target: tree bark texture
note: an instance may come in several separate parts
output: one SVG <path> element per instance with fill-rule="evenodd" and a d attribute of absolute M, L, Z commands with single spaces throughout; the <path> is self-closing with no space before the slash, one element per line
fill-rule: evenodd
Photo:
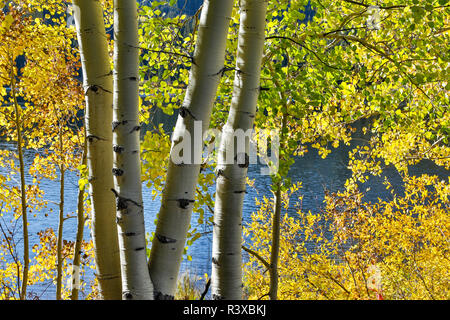
<path fill-rule="evenodd" d="M 85 187 L 81 185 L 78 190 L 77 203 L 77 230 L 75 244 L 74 248 L 72 269 L 71 280 L 71 300 L 78 300 L 78 296 L 80 287 L 80 264 L 82 245 L 84 230 L 85 218 L 84 201 Z M 86 165 L 87 160 L 86 149 L 86 142 L 84 145 L 81 163 L 82 165 Z"/>
<path fill-rule="evenodd" d="M 59 215 L 59 219 L 57 241 L 57 267 L 56 296 L 56 300 L 62 300 L 62 283 L 63 263 L 64 259 L 62 250 L 63 248 L 63 237 L 64 215 L 64 209 L 65 179 L 65 171 L 64 164 L 60 164 L 60 192 Z M 62 141 L 61 130 L 59 135 L 60 145 L 61 150 L 62 148 Z"/>
<path fill-rule="evenodd" d="M 114 193 L 116 197 L 117 220 L 122 276 L 122 298 L 128 300 L 148 300 L 153 298 L 153 287 L 151 282 L 147 264 L 141 178 L 140 155 L 139 90 L 139 75 L 138 71 L 139 61 L 138 24 L 136 1 L 124 0 L 114 0 L 114 67 L 113 136 L 114 165 L 113 172 L 115 184 Z"/>
<path fill-rule="evenodd" d="M 278 288 L 278 274 L 279 276 L 278 267 L 279 258 L 280 242 L 280 234 L 281 212 L 281 183 L 276 184 L 276 190 L 274 194 L 274 204 L 272 222 L 272 243 L 270 261 L 270 267 L 269 271 L 270 279 L 269 292 L 269 296 L 271 300 L 277 300 Z"/>
<path fill-rule="evenodd" d="M 249 162 L 249 136 L 245 138 L 245 146 L 239 148 L 235 133 L 239 128 L 244 132 L 253 129 L 253 125 L 260 88 L 260 73 L 265 35 L 265 19 L 267 8 L 267 0 L 242 0 L 240 4 L 240 26 L 238 42 L 236 68 L 232 101 L 227 122 L 223 128 L 219 151 L 214 214 L 212 264 L 212 271 L 211 286 L 213 299 L 222 299 L 233 300 L 242 299 L 242 256 L 241 252 L 242 238 L 242 213 L 246 184 L 246 179 Z M 229 160 L 235 160 L 231 164 Z"/>
<path fill-rule="evenodd" d="M 96 266 L 100 292 L 104 299 L 122 299 L 120 263 L 116 219 L 115 197 L 111 190 L 114 186 L 112 171 L 113 166 L 112 135 L 111 127 L 113 108 L 113 80 L 103 16 L 103 11 L 100 1 L 84 0 L 73 0 L 75 21 L 82 64 L 84 87 L 86 98 L 85 120 L 87 145 L 87 160 L 89 173 L 90 191 L 92 210 L 92 237 L 94 244 Z"/>
<path fill-rule="evenodd" d="M 200 167 L 201 159 L 193 159 L 193 155 L 202 153 L 194 147 L 202 144 L 196 144 L 188 138 L 194 136 L 194 121 L 201 121 L 201 129 L 204 133 L 209 127 L 211 113 L 219 82 L 224 69 L 226 42 L 234 0 L 205 0 L 203 6 L 200 18 L 197 41 L 192 60 L 188 86 L 183 104 L 180 111 L 172 138 L 172 147 L 165 187 L 162 198 L 155 235 L 152 244 L 149 268 L 155 291 L 155 299 L 173 299 L 191 217 L 192 210 Z M 190 153 L 190 161 L 178 162 L 173 161 L 181 142 L 188 147 L 183 150 L 183 157 Z"/>

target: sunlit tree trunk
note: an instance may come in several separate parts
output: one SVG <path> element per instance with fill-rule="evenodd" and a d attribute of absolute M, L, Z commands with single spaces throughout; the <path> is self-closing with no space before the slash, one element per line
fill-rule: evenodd
<path fill-rule="evenodd" d="M 63 246 L 63 238 L 64 214 L 64 206 L 65 184 L 65 174 L 66 170 L 63 159 L 59 159 L 60 163 L 59 165 L 60 177 L 60 191 L 59 214 L 59 220 L 57 238 L 57 266 L 56 289 L 56 300 L 62 300 L 62 283 L 63 261 L 64 260 L 62 252 Z M 63 134 L 61 125 L 58 120 L 58 150 L 60 155 L 63 155 L 64 149 L 63 138 Z M 56 118 L 59 118 L 55 110 L 54 110 Z"/>
<path fill-rule="evenodd" d="M 114 50 L 114 105 L 113 126 L 114 174 L 115 188 L 114 193 L 117 199 L 117 219 L 119 238 L 120 255 L 122 270 L 122 298 L 128 300 L 153 298 L 153 287 L 151 282 L 147 264 L 141 178 L 140 157 L 140 133 L 138 93 L 139 89 L 139 78 L 138 67 L 139 59 L 138 22 L 136 2 L 128 0 L 114 0 L 114 29 L 115 33 Z"/>
<path fill-rule="evenodd" d="M 235 132 L 240 129 L 242 134 L 252 129 L 256 110 L 257 101 L 260 89 L 260 72 L 264 41 L 265 18 L 267 7 L 267 0 L 242 0 L 240 4 L 240 25 L 233 96 L 228 120 L 223 129 L 219 152 L 214 213 L 212 268 L 211 286 L 213 299 L 224 299 L 231 300 L 242 299 L 242 256 L 241 252 L 242 236 L 242 213 L 246 184 L 246 179 L 249 162 L 249 136 L 241 135 L 245 140 L 239 139 Z M 244 145 L 239 148 L 239 142 Z M 235 161 L 229 163 L 229 159 Z"/>
<path fill-rule="evenodd" d="M 276 183 L 276 190 L 274 194 L 274 204 L 272 220 L 272 239 L 270 261 L 269 275 L 270 277 L 269 292 L 269 296 L 271 300 L 277 300 L 278 290 L 278 264 L 279 260 L 280 240 L 280 234 L 281 212 L 281 183 Z"/>
<path fill-rule="evenodd" d="M 56 293 L 56 299 L 61 301 L 62 295 L 62 283 L 63 261 L 62 251 L 63 243 L 63 236 L 64 214 L 64 193 L 65 171 L 64 164 L 60 164 L 60 192 L 59 215 L 59 220 L 57 240 L 57 270 Z"/>
<path fill-rule="evenodd" d="M 180 111 L 172 138 L 172 147 L 165 187 L 155 235 L 152 245 L 149 269 L 155 292 L 155 299 L 173 299 L 179 270 L 185 245 L 187 232 L 190 224 L 192 210 L 200 167 L 201 159 L 192 159 L 196 152 L 201 154 L 201 141 L 196 145 L 200 147 L 200 151 L 194 147 L 194 141 L 187 139 L 194 136 L 194 121 L 201 121 L 201 129 L 204 133 L 209 127 L 211 113 L 218 85 L 224 69 L 225 48 L 231 13 L 234 0 L 205 0 L 202 9 L 198 30 L 198 36 L 189 77 L 189 82 L 184 101 Z M 183 151 L 183 158 L 187 158 L 190 151 L 191 158 L 187 161 L 174 161 L 178 153 L 181 143 L 187 147 Z"/>
<path fill-rule="evenodd" d="M 278 294 L 279 273 L 278 269 L 280 244 L 281 208 L 282 204 L 281 191 L 286 176 L 281 175 L 280 177 L 272 177 L 273 203 L 274 203 L 272 219 L 272 238 L 270 254 L 269 275 L 269 298 L 272 300 L 278 300 Z M 288 115 L 288 110 L 292 100 L 292 98 L 285 95 L 280 82 L 275 78 L 273 78 L 276 88 L 280 92 L 281 104 L 281 120 L 280 135 L 279 139 L 280 143 L 280 150 L 284 149 L 287 142 L 286 132 Z M 269 66 L 270 71 L 274 74 L 273 67 Z M 285 161 L 282 158 L 278 161 Z"/>
<path fill-rule="evenodd" d="M 84 85 L 86 98 L 86 122 L 87 158 L 89 173 L 90 190 L 92 207 L 92 237 L 94 244 L 97 277 L 100 285 L 100 292 L 104 299 L 121 299 L 121 279 L 117 229 L 116 222 L 115 198 L 111 190 L 114 186 L 112 173 L 113 163 L 111 122 L 112 124 L 112 92 L 113 88 L 112 73 L 103 18 L 103 11 L 100 1 L 84 0 L 74 0 L 74 14 L 82 63 Z"/>

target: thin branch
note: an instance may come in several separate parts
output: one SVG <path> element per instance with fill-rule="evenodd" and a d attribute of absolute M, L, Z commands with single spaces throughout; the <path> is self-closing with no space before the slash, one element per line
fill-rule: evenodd
<path fill-rule="evenodd" d="M 162 50 L 154 50 L 142 47 L 136 47 L 138 48 L 147 51 L 155 53 L 163 53 L 171 55 L 174 55 L 182 57 L 186 59 L 189 59 L 194 65 L 195 63 L 194 59 L 192 56 L 185 54 L 174 52 Z"/>
<path fill-rule="evenodd" d="M 241 246 L 241 247 L 243 250 L 257 258 L 266 268 L 270 269 L 270 264 L 260 255 L 256 252 L 244 246 Z"/>
<path fill-rule="evenodd" d="M 333 69 L 340 70 L 350 71 L 351 69 L 340 68 L 338 67 L 332 66 L 327 63 L 320 58 L 314 50 L 312 50 L 301 43 L 289 37 L 283 36 L 270 36 L 265 38 L 266 40 L 273 39 L 283 39 L 288 40 L 294 43 L 303 48 L 314 55 L 321 63 L 328 67 Z"/>
<path fill-rule="evenodd" d="M 306 273 L 304 278 L 306 281 L 308 283 L 313 287 L 315 288 L 317 292 L 325 297 L 325 298 L 330 300 L 331 298 L 326 295 L 324 291 L 317 286 L 312 282 L 309 279 L 307 274 Z"/>
<path fill-rule="evenodd" d="M 391 57 L 385 52 L 384 52 L 379 48 L 373 45 L 362 39 L 355 36 L 338 34 L 330 34 L 326 35 L 322 34 L 321 36 L 325 38 L 334 38 L 334 39 L 338 38 L 352 41 L 360 43 L 363 46 L 369 49 L 383 57 L 393 63 L 398 69 L 402 73 L 408 78 L 411 84 L 412 84 L 428 98 L 434 107 L 432 100 L 428 95 L 418 84 L 414 82 L 409 73 L 404 71 L 401 67 L 400 63 Z"/>
<path fill-rule="evenodd" d="M 389 10 L 400 9 L 408 7 L 408 5 L 393 5 L 389 6 L 378 6 L 380 9 L 385 10 Z M 345 2 L 357 5 L 362 6 L 366 8 L 369 8 L 371 5 L 360 2 L 359 2 L 352 0 L 342 0 Z M 439 6 L 433 7 L 433 11 L 435 9 L 439 9 L 449 7 L 449 5 L 441 5 L 443 6 Z"/>
<path fill-rule="evenodd" d="M 77 218 L 77 216 L 73 215 L 72 216 L 68 216 L 63 218 L 63 221 L 65 221 L 72 218 Z"/>
<path fill-rule="evenodd" d="M 404 8 L 407 6 L 405 5 L 395 5 L 391 6 L 379 6 L 380 9 L 387 10 L 397 9 Z M 371 5 L 351 0 L 342 0 L 345 2 L 357 5 L 362 6 L 366 8 L 369 8 Z"/>
<path fill-rule="evenodd" d="M 258 298 L 257 300 L 262 300 L 262 298 L 266 297 L 264 296 L 269 296 L 270 293 L 267 293 L 263 295 Z"/>
<path fill-rule="evenodd" d="M 208 279 L 207 284 L 206 282 L 205 288 L 199 299 L 200 300 L 204 300 L 205 297 L 209 289 L 211 283 L 211 279 Z"/>

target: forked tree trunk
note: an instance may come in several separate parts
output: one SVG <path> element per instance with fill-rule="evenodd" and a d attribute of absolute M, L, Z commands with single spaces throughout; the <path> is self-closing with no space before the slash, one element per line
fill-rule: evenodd
<path fill-rule="evenodd" d="M 112 92 L 113 88 L 112 73 L 104 24 L 102 7 L 100 1 L 86 0 L 73 0 L 74 8 L 74 15 L 82 64 L 84 85 L 86 100 L 86 108 L 85 115 L 86 123 L 87 155 L 92 211 L 92 237 L 94 244 L 97 277 L 100 285 L 100 293 L 104 299 L 121 299 L 121 275 L 116 221 L 115 198 L 111 190 L 114 185 L 112 173 L 113 163 L 111 122 L 112 124 Z"/>
<path fill-rule="evenodd" d="M 189 77 L 189 82 L 184 101 L 180 111 L 172 138 L 172 146 L 165 186 L 154 239 L 152 245 L 149 269 L 155 292 L 155 299 L 173 299 L 187 234 L 190 223 L 192 210 L 200 167 L 201 159 L 195 156 L 195 152 L 201 157 L 202 141 L 197 141 L 198 148 L 194 148 L 194 121 L 201 121 L 201 129 L 204 133 L 209 127 L 211 113 L 218 85 L 223 71 L 227 36 L 233 4 L 234 0 L 205 0 L 203 6 L 198 29 L 198 36 Z M 180 161 L 175 157 L 182 155 L 179 152 L 180 146 L 184 146 L 183 155 L 184 160 Z"/>
<path fill-rule="evenodd" d="M 114 0 L 114 30 L 115 34 L 114 47 L 114 93 L 113 134 L 114 166 L 113 170 L 115 185 L 114 193 L 116 197 L 117 222 L 119 235 L 119 243 L 122 274 L 122 298 L 128 300 L 153 299 L 153 287 L 151 282 L 147 264 L 141 178 L 140 153 L 139 95 L 139 78 L 138 67 L 139 59 L 138 22 L 136 0 Z"/>
<path fill-rule="evenodd" d="M 260 91 L 260 72 L 264 41 L 265 19 L 267 7 L 267 0 L 240 0 L 240 26 L 238 43 L 236 69 L 232 102 L 227 122 L 223 129 L 219 152 L 214 213 L 212 266 L 211 286 L 213 299 L 222 299 L 233 300 L 242 299 L 242 256 L 241 252 L 242 238 L 242 216 L 243 202 L 246 186 L 246 179 L 249 162 L 249 136 L 234 134 L 240 129 L 242 133 L 250 133 L 253 126 L 258 96 Z"/>

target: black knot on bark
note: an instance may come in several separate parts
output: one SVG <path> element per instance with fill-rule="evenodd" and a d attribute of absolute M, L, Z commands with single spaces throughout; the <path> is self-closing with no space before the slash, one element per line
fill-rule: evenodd
<path fill-rule="evenodd" d="M 155 291 L 154 294 L 154 300 L 174 300 L 174 296 L 166 294 L 164 294 L 158 291 Z"/>
<path fill-rule="evenodd" d="M 190 115 L 194 120 L 198 120 L 196 118 L 188 108 L 184 106 L 181 106 L 179 110 L 179 115 L 183 118 L 184 118 L 188 115 Z"/>
<path fill-rule="evenodd" d="M 221 175 L 224 179 L 228 180 L 232 180 L 225 175 L 225 170 L 223 169 L 217 169 L 216 172 L 216 178 L 219 178 Z"/>
<path fill-rule="evenodd" d="M 242 75 L 240 74 L 245 74 L 244 71 L 241 70 L 236 68 L 235 70 L 237 74 Z"/>
<path fill-rule="evenodd" d="M 116 206 L 118 211 L 123 210 L 128 208 L 128 202 L 130 202 L 136 206 L 142 208 L 142 204 L 135 201 L 131 199 L 125 198 L 119 195 L 119 194 L 116 190 L 112 188 L 111 190 L 114 194 L 116 198 Z"/>
<path fill-rule="evenodd" d="M 90 144 L 91 143 L 94 142 L 96 140 L 105 140 L 95 135 L 88 135 L 86 138 Z"/>
<path fill-rule="evenodd" d="M 218 266 L 220 266 L 218 259 L 217 259 L 213 257 L 212 259 L 212 263 Z"/>
<path fill-rule="evenodd" d="M 179 113 L 182 118 L 185 118 L 187 116 L 188 112 L 187 108 L 183 106 L 179 108 L 181 109 L 180 110 Z"/>
<path fill-rule="evenodd" d="M 176 166 L 180 167 L 185 165 L 186 164 L 182 161 L 178 163 L 174 163 L 175 165 Z"/>
<path fill-rule="evenodd" d="M 195 200 L 185 199 L 178 199 L 179 207 L 183 209 L 186 209 L 188 207 L 189 203 L 191 203 L 195 202 Z"/>
<path fill-rule="evenodd" d="M 97 94 L 100 90 L 101 90 L 108 93 L 112 93 L 112 92 L 98 85 L 94 85 L 96 84 L 88 86 L 85 92 L 85 95 L 87 95 L 89 91 L 91 91 Z"/>
<path fill-rule="evenodd" d="M 124 125 L 127 124 L 128 121 L 126 120 L 122 120 L 124 121 L 113 121 L 112 124 L 112 131 L 114 132 L 116 128 L 120 125 Z"/>
<path fill-rule="evenodd" d="M 124 172 L 122 169 L 118 168 L 113 168 L 112 171 L 113 175 L 116 176 L 122 176 Z"/>
<path fill-rule="evenodd" d="M 122 198 L 121 197 L 117 197 L 116 200 L 116 207 L 118 211 L 120 211 L 128 208 L 127 202 Z M 119 221 L 120 223 L 120 220 Z"/>
<path fill-rule="evenodd" d="M 115 145 L 113 147 L 113 151 L 117 153 L 122 153 L 125 149 L 123 146 Z"/>
<path fill-rule="evenodd" d="M 135 131 L 139 131 L 141 128 L 140 124 L 139 126 L 135 126 L 130 130 L 130 134 L 131 133 Z"/>
<path fill-rule="evenodd" d="M 114 132 L 116 128 L 120 125 L 120 122 L 118 121 L 113 121 L 112 124 L 112 131 Z"/>
<path fill-rule="evenodd" d="M 247 153 L 238 153 L 235 157 L 234 159 L 236 163 L 237 163 L 240 168 L 247 168 L 249 165 L 249 157 Z"/>
<path fill-rule="evenodd" d="M 129 291 L 123 293 L 123 298 L 126 300 L 132 300 L 133 298 L 133 294 L 132 296 L 131 292 L 127 292 Z"/>
<path fill-rule="evenodd" d="M 176 241 L 178 240 L 170 238 L 162 235 L 156 234 L 156 236 L 159 242 L 165 244 L 178 242 Z"/>
<path fill-rule="evenodd" d="M 223 77 L 224 76 L 226 72 L 235 70 L 238 71 L 238 70 L 233 67 L 229 67 L 225 66 L 224 67 L 217 72 L 217 73 L 211 75 L 214 76 L 220 75 L 220 77 Z"/>

